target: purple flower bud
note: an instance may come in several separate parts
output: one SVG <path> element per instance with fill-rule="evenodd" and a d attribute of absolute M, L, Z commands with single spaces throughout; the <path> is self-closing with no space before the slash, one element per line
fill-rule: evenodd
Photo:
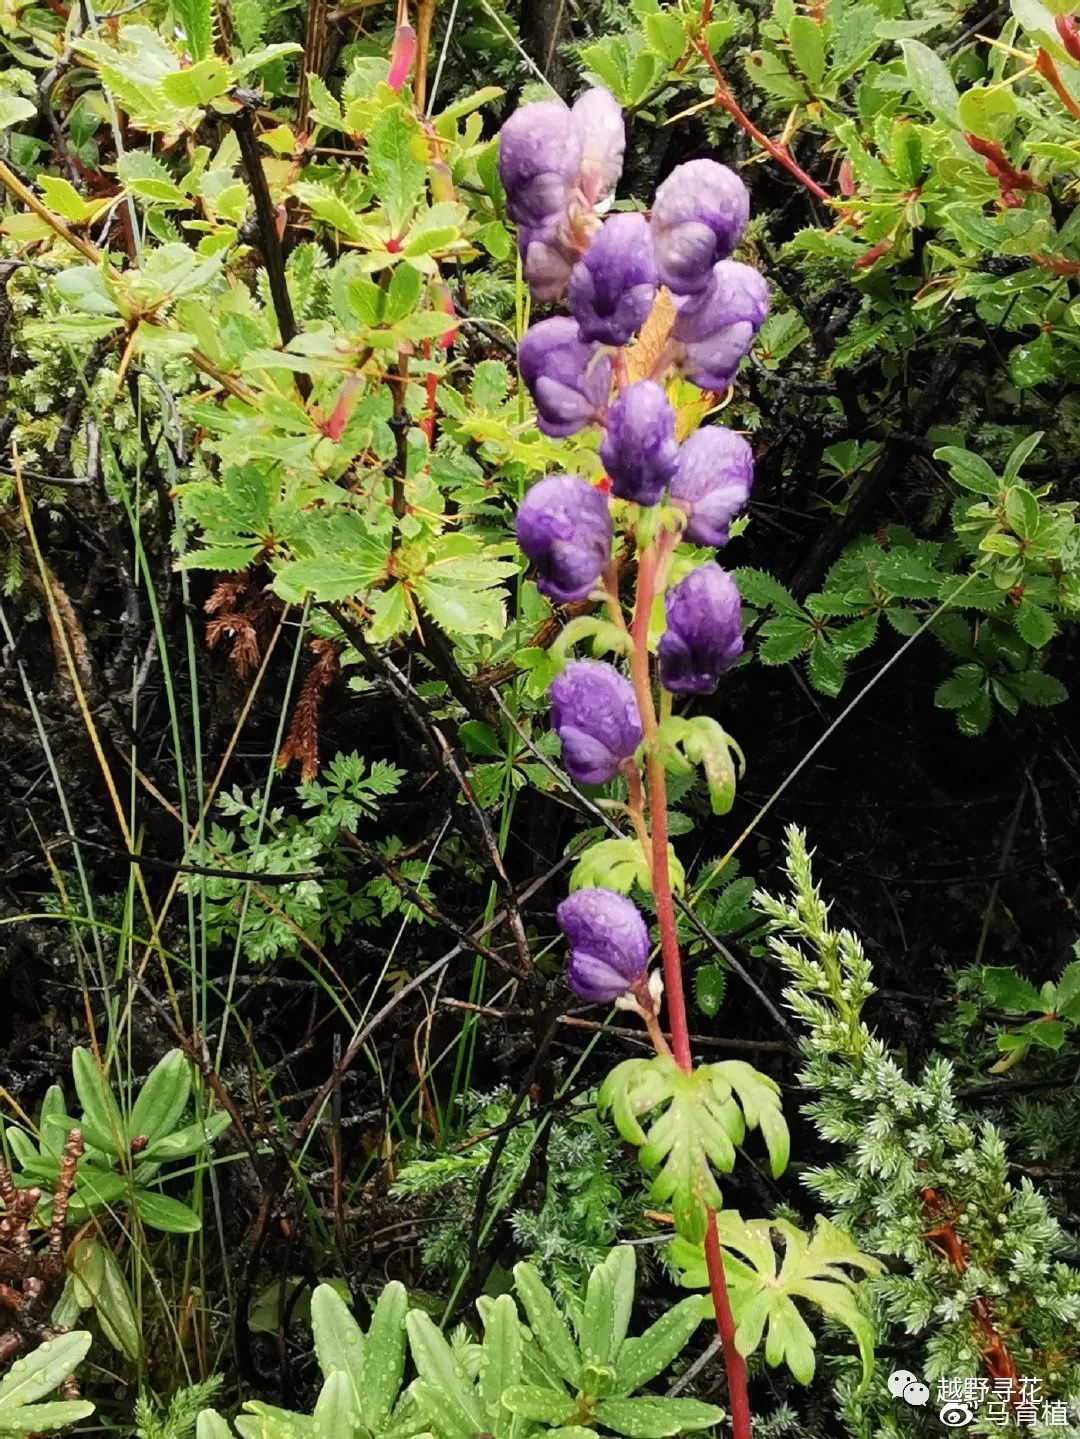
<path fill-rule="evenodd" d="M 699 159 L 677 166 L 656 191 L 652 213 L 652 227 L 661 281 L 676 295 L 698 293 L 708 285 L 712 266 L 732 254 L 749 220 L 749 197 L 743 182 L 733 171 L 711 159 Z"/>
<path fill-rule="evenodd" d="M 519 508 L 517 518 L 517 535 L 520 547 L 536 568 L 538 589 L 561 604 L 586 598 L 611 555 L 612 523 L 606 496 L 579 476 L 553 475 L 540 480 L 528 491 Z"/>
<path fill-rule="evenodd" d="M 582 341 L 576 321 L 560 315 L 531 326 L 519 345 L 519 368 L 538 409 L 538 426 L 544 434 L 557 438 L 568 436 L 602 417 L 611 391 L 611 357 L 599 353 L 598 346 Z"/>
<path fill-rule="evenodd" d="M 715 562 L 709 562 L 692 571 L 668 592 L 665 603 L 667 627 L 659 642 L 658 650 L 661 684 L 673 693 L 705 693 L 714 689 L 721 674 L 733 665 L 743 649 L 740 596 L 733 578 Z"/>
<path fill-rule="evenodd" d="M 625 345 L 644 323 L 653 305 L 658 277 L 648 221 L 640 214 L 616 214 L 607 219 L 581 260 L 575 265 L 570 277 L 569 290 L 570 308 L 585 339 L 617 346 Z"/>
<path fill-rule="evenodd" d="M 571 954 L 567 977 L 569 985 L 580 998 L 592 1003 L 611 1003 L 646 976 L 650 945 L 648 927 L 632 901 L 614 891 L 598 888 L 576 890 L 557 906 L 557 919 L 569 943 Z"/>
<path fill-rule="evenodd" d="M 685 533 L 687 538 L 698 544 L 718 547 L 727 543 L 731 521 L 746 504 L 753 481 L 753 454 L 750 446 L 743 437 L 721 426 L 711 426 L 698 430 L 683 443 L 670 489 L 670 498 L 687 510 L 689 517 Z"/>
<path fill-rule="evenodd" d="M 521 226 L 518 230 L 518 246 L 523 262 L 524 275 L 534 300 L 544 303 L 553 303 L 565 298 L 571 273 L 577 257 L 560 238 L 558 228 L 554 226 Z"/>
<path fill-rule="evenodd" d="M 680 302 L 671 337 L 683 345 L 681 369 L 694 384 L 705 390 L 723 390 L 730 384 L 742 359 L 748 354 L 756 334 L 768 314 L 768 290 L 764 278 L 753 268 L 735 261 L 721 261 L 714 267 L 709 287 L 702 294 Z"/>
<path fill-rule="evenodd" d="M 605 437 L 600 448 L 600 457 L 613 481 L 612 491 L 615 496 L 649 506 L 658 503 L 678 461 L 679 448 L 675 438 L 675 415 L 662 388 L 651 380 L 634 382 L 621 391 L 607 413 Z"/>
<path fill-rule="evenodd" d="M 575 180 L 582 162 L 582 145 L 569 108 L 560 102 L 542 101 L 522 106 L 512 114 L 500 130 L 498 169 L 507 197 L 507 212 L 517 223 L 535 227 L 556 222 L 565 213 L 569 188 Z"/>
<path fill-rule="evenodd" d="M 562 746 L 563 761 L 569 774 L 577 783 L 595 785 L 606 783 L 615 777 L 621 762 L 633 755 L 642 739 L 641 724 L 633 687 L 611 664 L 581 659 L 570 664 L 551 684 L 552 720 Z"/>
<path fill-rule="evenodd" d="M 625 129 L 621 110 L 614 98 L 606 89 L 595 87 L 583 93 L 573 105 L 571 113 L 582 152 L 579 179 L 579 185 L 589 206 L 594 207 L 612 192 L 621 174 L 625 148 Z"/>

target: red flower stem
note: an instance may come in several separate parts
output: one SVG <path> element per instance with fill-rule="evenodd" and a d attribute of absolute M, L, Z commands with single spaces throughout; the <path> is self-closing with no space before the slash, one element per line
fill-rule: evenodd
<path fill-rule="evenodd" d="M 751 1439 L 752 1421 L 749 1403 L 745 1361 L 735 1345 L 735 1325 L 728 1294 L 715 1213 L 710 1209 L 707 1216 L 705 1251 L 711 1294 L 715 1309 L 717 1331 L 721 1342 L 727 1376 L 733 1435 L 735 1439 Z"/>
<path fill-rule="evenodd" d="M 719 68 L 705 40 L 701 38 L 696 45 L 713 74 L 716 84 L 715 103 L 726 111 L 747 134 L 751 136 L 760 146 L 795 177 L 811 194 L 824 203 L 830 203 L 832 197 L 799 166 L 785 145 L 772 140 L 754 124 L 741 108 L 731 92 L 725 77 Z"/>
<path fill-rule="evenodd" d="M 664 531 L 657 542 L 651 542 L 639 555 L 636 601 L 631 627 L 631 674 L 645 741 L 651 839 L 651 876 L 661 938 L 664 984 L 673 1057 L 683 1071 L 690 1074 L 693 1064 L 668 862 L 667 805 L 664 766 L 655 744 L 658 727 L 650 675 L 648 641 L 650 616 L 659 581 L 678 536 Z M 710 1287 L 727 1375 L 734 1439 L 750 1439 L 752 1433 L 745 1362 L 735 1347 L 735 1326 L 726 1284 L 715 1216 L 709 1209 L 705 1248 Z M 655 1016 L 645 1024 L 658 1054 L 669 1051 Z"/>

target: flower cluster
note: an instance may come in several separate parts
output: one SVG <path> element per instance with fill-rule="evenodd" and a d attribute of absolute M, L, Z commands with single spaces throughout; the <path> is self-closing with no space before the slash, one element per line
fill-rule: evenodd
<path fill-rule="evenodd" d="M 540 431 L 564 439 L 593 424 L 604 430 L 599 452 L 614 499 L 637 505 L 638 549 L 647 554 L 656 594 L 663 593 L 666 626 L 656 649 L 660 683 L 670 693 L 700 694 L 712 690 L 742 651 L 740 597 L 732 577 L 713 560 L 696 564 L 676 551 L 679 539 L 714 550 L 727 542 L 732 522 L 748 501 L 753 477 L 752 451 L 742 436 L 717 425 L 700 429 L 679 444 L 677 418 L 665 382 L 674 375 L 710 392 L 727 389 L 768 312 L 767 287 L 756 270 L 731 258 L 749 221 L 749 197 L 737 174 L 710 158 L 679 165 L 656 191 L 651 214 L 615 211 L 603 218 L 621 173 L 625 136 L 621 112 L 607 90 L 589 89 L 571 108 L 554 101 L 525 105 L 501 131 L 499 169 L 530 289 L 537 302 L 564 301 L 570 313 L 544 318 L 530 328 L 519 346 L 520 374 L 535 403 Z M 582 659 L 567 664 L 551 686 L 552 715 L 568 773 L 577 784 L 604 785 L 621 773 L 640 795 L 640 756 L 656 724 L 651 691 L 638 666 L 634 686 L 610 663 Z M 532 487 L 519 508 L 516 533 L 542 592 L 558 604 L 585 600 L 603 583 L 603 597 L 619 611 L 617 572 L 612 560 L 615 527 L 607 494 L 578 475 L 550 475 Z M 658 996 L 648 977 L 649 928 L 633 902 L 612 890 L 588 887 L 571 894 L 557 910 L 570 947 L 569 983 L 581 997 L 596 1002 L 622 1002 L 653 1014 Z M 632 342 L 652 313 L 662 286 L 670 297 L 675 320 L 651 375 L 631 381 L 622 348 Z M 646 644 L 636 626 L 634 644 Z M 672 568 L 682 577 L 668 585 Z"/>

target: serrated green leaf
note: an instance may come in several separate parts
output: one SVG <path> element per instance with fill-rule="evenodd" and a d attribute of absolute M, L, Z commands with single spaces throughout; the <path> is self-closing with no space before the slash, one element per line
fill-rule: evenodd
<path fill-rule="evenodd" d="M 417 152 L 426 153 L 426 145 L 415 121 L 406 117 L 401 109 L 395 107 L 386 110 L 376 119 L 368 136 L 367 156 L 369 177 L 387 216 L 393 235 L 404 235 L 406 225 L 424 190 L 426 165 Z"/>
<path fill-rule="evenodd" d="M 825 75 L 825 46 L 823 25 L 809 15 L 797 14 L 788 23 L 787 34 L 793 57 L 799 69 L 809 82 L 812 90 L 816 92 Z"/>
<path fill-rule="evenodd" d="M 1014 622 L 1017 632 L 1026 643 L 1037 649 L 1044 647 L 1057 633 L 1058 626 L 1053 616 L 1046 610 L 1024 599 L 1014 612 Z"/>
<path fill-rule="evenodd" d="M 1045 1006 L 1037 989 L 1025 978 L 1007 967 L 985 967 L 981 974 L 981 986 L 991 1004 L 998 1008 L 1014 1013 L 1045 1012 Z"/>
<path fill-rule="evenodd" d="M 846 677 L 846 668 L 841 653 L 820 635 L 818 634 L 811 649 L 807 669 L 807 674 L 811 684 L 823 694 L 830 697 L 837 695 L 842 688 Z"/>

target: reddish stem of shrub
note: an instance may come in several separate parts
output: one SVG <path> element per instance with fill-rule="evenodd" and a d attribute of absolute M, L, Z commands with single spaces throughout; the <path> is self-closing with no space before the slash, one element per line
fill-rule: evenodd
<path fill-rule="evenodd" d="M 822 202 L 829 203 L 832 199 L 828 192 L 808 175 L 796 161 L 786 146 L 771 139 L 754 124 L 741 108 L 731 92 L 726 79 L 713 57 L 706 42 L 703 38 L 696 46 L 711 70 L 716 82 L 715 103 L 725 110 L 745 132 L 790 173 L 812 194 Z"/>
<path fill-rule="evenodd" d="M 683 1071 L 690 1074 L 693 1064 L 668 862 L 667 805 L 664 766 L 653 742 L 658 729 L 649 669 L 648 630 L 659 574 L 665 566 L 665 542 L 674 543 L 674 537 L 666 534 L 658 544 L 649 544 L 639 555 L 637 593 L 631 629 L 632 647 L 630 658 L 631 675 L 639 710 L 645 744 L 651 842 L 651 875 L 661 940 L 665 994 L 673 1057 Z M 728 1294 L 715 1214 L 708 1210 L 705 1251 L 711 1293 L 728 1382 L 733 1439 L 751 1439 L 752 1430 L 745 1362 L 735 1346 L 735 1325 Z"/>

